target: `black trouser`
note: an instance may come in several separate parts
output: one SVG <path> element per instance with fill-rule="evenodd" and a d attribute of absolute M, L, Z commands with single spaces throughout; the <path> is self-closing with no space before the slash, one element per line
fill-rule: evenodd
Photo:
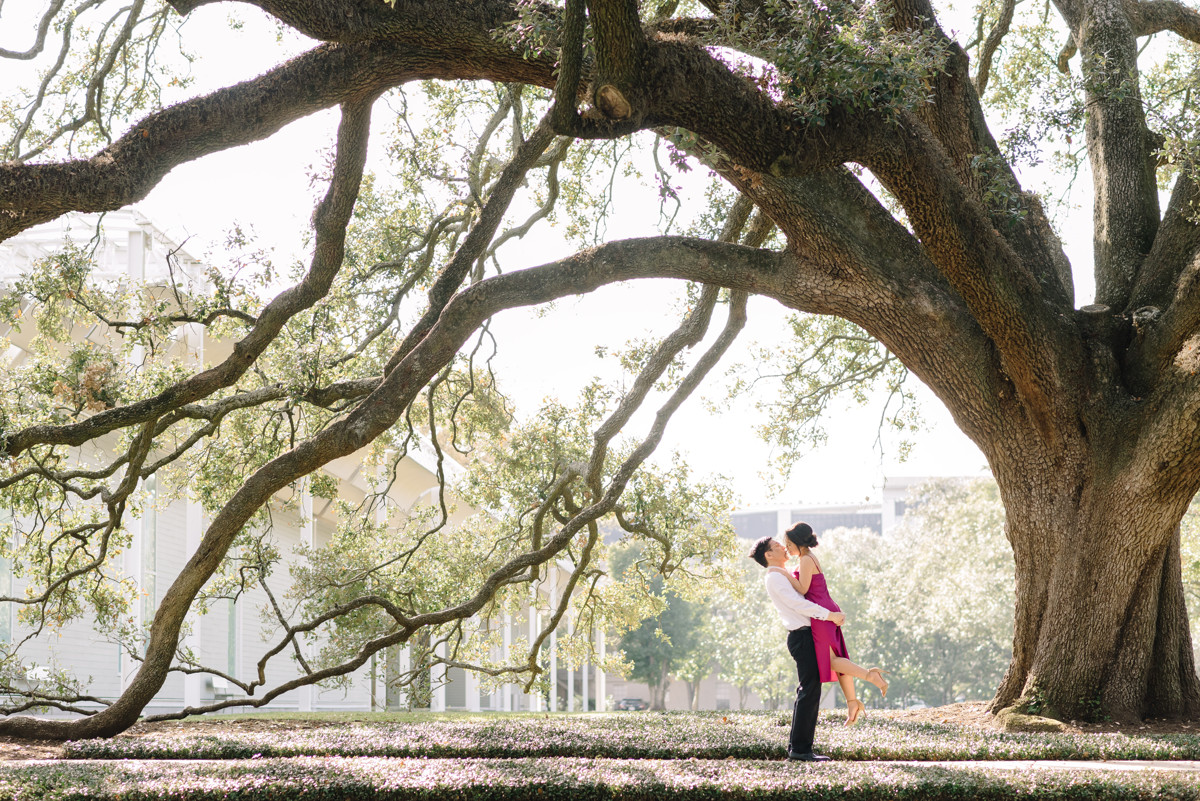
<path fill-rule="evenodd" d="M 821 691 L 819 670 L 815 654 L 811 628 L 808 626 L 788 632 L 787 647 L 797 666 L 798 684 L 789 742 L 789 751 L 799 753 L 806 753 L 812 751 L 814 735 L 818 716 Z"/>

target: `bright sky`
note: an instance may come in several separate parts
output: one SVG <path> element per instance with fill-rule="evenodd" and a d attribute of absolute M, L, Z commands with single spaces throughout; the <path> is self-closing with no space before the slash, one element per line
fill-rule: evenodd
<path fill-rule="evenodd" d="M 726 475 L 745 504 L 851 502 L 877 498 L 884 476 L 984 475 L 987 469 L 981 453 L 957 429 L 940 403 L 923 387 L 923 412 L 928 424 L 908 462 L 899 463 L 897 438 L 885 432 L 877 444 L 879 406 L 841 410 L 828 424 L 829 443 L 803 460 L 779 496 L 770 498 L 761 474 L 772 465 L 772 453 L 753 431 L 759 417 L 750 398 L 714 418 L 703 399 L 722 400 L 722 381 L 711 382 L 673 418 L 659 456 L 682 450 L 699 473 Z M 326 112 L 293 124 L 266 141 L 211 156 L 176 169 L 137 207 L 199 258 L 218 250 L 233 222 L 252 225 L 263 242 L 274 244 L 284 258 L 300 254 L 316 190 L 309 183 L 309 170 L 332 141 L 337 113 Z M 567 402 L 592 376 L 612 369 L 595 356 L 596 345 L 618 348 L 630 338 L 668 332 L 676 322 L 672 311 L 682 288 L 672 282 L 654 281 L 604 289 L 588 297 L 563 299 L 549 311 L 513 311 L 500 316 L 495 327 L 502 346 L 497 365 L 503 387 L 514 398 L 520 413 L 532 414 L 543 398 L 554 395 Z M 185 37 L 210 29 L 221 29 L 222 44 L 196 65 L 197 85 L 188 90 L 189 96 L 258 74 L 278 63 L 278 49 L 253 45 L 276 32 L 273 25 L 253 21 L 243 9 L 238 11 L 249 23 L 239 35 L 223 30 L 228 8 L 217 5 L 200 8 L 184 26 Z M 754 299 L 739 353 L 726 358 L 726 365 L 747 357 L 748 345 L 775 342 L 784 328 L 785 311 L 772 301 Z M 625 197 L 608 229 L 610 238 L 647 235 L 658 214 L 653 190 L 644 191 L 641 200 Z M 1060 228 L 1077 272 L 1090 282 L 1090 227 L 1085 213 L 1072 215 Z M 544 227 L 519 245 L 529 265 L 550 261 L 571 251 L 557 231 Z M 383 169 L 381 138 L 375 138 L 375 167 Z M 1077 304 L 1089 302 L 1091 286 L 1079 286 Z"/>

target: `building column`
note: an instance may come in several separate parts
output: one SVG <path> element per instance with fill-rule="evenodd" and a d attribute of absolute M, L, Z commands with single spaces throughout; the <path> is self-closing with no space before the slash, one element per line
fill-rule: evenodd
<path fill-rule="evenodd" d="M 550 678 L 549 687 L 549 711 L 554 712 L 558 710 L 557 697 L 557 627 L 551 631 L 549 639 L 549 674 Z M 557 567 L 553 565 L 547 571 L 550 587 L 550 608 L 552 616 L 557 607 Z"/>
<path fill-rule="evenodd" d="M 144 534 L 143 515 L 128 518 L 125 526 L 131 536 L 130 547 L 123 553 L 123 572 L 134 579 L 139 590 L 138 598 L 134 602 L 132 612 L 136 629 L 140 631 L 144 623 L 143 602 L 141 595 L 143 591 L 143 563 Z M 142 230 L 130 231 L 127 238 L 127 259 L 126 272 L 135 291 L 144 285 L 145 267 L 145 235 Z M 118 657 L 118 668 L 121 688 L 124 689 L 136 674 L 141 664 L 120 651 Z M 126 359 L 127 365 L 133 370 L 141 369 L 144 361 L 144 345 L 133 345 Z M 141 312 L 140 306 L 133 305 L 129 310 L 132 319 L 139 319 Z"/>
<path fill-rule="evenodd" d="M 478 676 L 475 671 L 463 669 L 465 704 L 468 711 L 475 712 L 480 711 L 480 684 Z M 468 623 L 469 631 L 478 632 L 480 628 L 480 621 L 478 616 L 472 616 Z"/>
<path fill-rule="evenodd" d="M 568 713 L 575 711 L 575 685 L 574 664 L 569 661 L 566 666 L 566 687 L 565 708 Z M 574 635 L 573 611 L 569 602 L 566 611 L 567 625 L 567 635 L 570 639 Z"/>
<path fill-rule="evenodd" d="M 244 600 L 240 600 L 234 604 L 235 618 L 236 646 L 234 655 L 235 661 L 231 674 L 236 678 L 240 678 L 247 651 L 245 644 L 246 639 L 245 610 L 246 604 Z"/>
<path fill-rule="evenodd" d="M 301 527 L 300 532 L 302 545 L 309 549 L 313 549 L 315 542 L 315 526 L 313 504 L 313 498 L 311 492 L 311 477 L 305 477 L 300 484 L 301 490 L 300 503 Z M 298 710 L 304 712 L 312 711 L 315 706 L 317 688 L 313 685 L 307 685 L 298 689 Z"/>
<path fill-rule="evenodd" d="M 528 616 L 528 641 L 531 649 L 540 631 L 540 613 L 538 607 L 538 585 L 531 586 Z M 528 700 L 528 707 L 530 711 L 542 711 L 542 696 L 535 688 L 527 694 Z"/>
<path fill-rule="evenodd" d="M 466 703 L 468 711 L 473 712 L 477 712 L 481 711 L 480 695 L 480 684 L 478 675 L 475 671 L 469 670 L 464 670 Z M 479 620 L 473 619 L 477 630 Z"/>
<path fill-rule="evenodd" d="M 503 664 L 511 664 L 512 638 L 512 631 L 513 625 L 511 613 L 505 613 L 503 618 L 502 641 L 502 654 Z M 501 686 L 501 710 L 509 712 L 514 711 L 514 689 L 512 684 L 507 682 Z"/>
<path fill-rule="evenodd" d="M 388 648 L 382 650 L 382 688 L 380 684 L 380 665 L 381 657 L 379 651 L 371 655 L 369 665 L 369 702 L 372 713 L 378 708 L 386 711 L 388 707 L 389 687 L 389 668 L 390 662 Z M 389 451 L 385 451 L 383 460 L 375 469 L 375 488 L 378 494 L 374 498 L 373 522 L 381 528 L 386 528 L 388 520 L 387 498 L 386 494 L 387 482 L 387 464 Z M 441 684 L 443 704 L 444 710 L 444 681 Z M 431 700 L 431 710 L 436 701 Z M 445 671 L 443 667 L 442 674 L 444 680 Z M 437 691 L 434 691 L 434 698 L 437 698 Z M 431 682 L 435 678 L 431 674 Z"/>
<path fill-rule="evenodd" d="M 433 685 L 431 703 L 431 712 L 444 712 L 446 708 L 446 687 L 447 667 L 443 664 L 435 664 L 431 671 L 431 681 Z M 442 642 L 434 646 L 437 657 L 445 659 L 446 654 L 446 644 Z"/>
<path fill-rule="evenodd" d="M 581 712 L 589 712 L 589 702 L 590 686 L 589 675 L 591 662 L 590 658 L 591 642 L 591 634 L 590 628 L 586 635 L 588 648 L 586 653 L 589 654 L 585 658 L 581 666 Z"/>
<path fill-rule="evenodd" d="M 776 525 L 777 531 L 777 536 L 782 536 L 787 529 L 791 527 L 791 512 L 790 508 L 781 508 L 776 511 L 777 521 Z"/>
<path fill-rule="evenodd" d="M 395 677 L 396 679 L 408 673 L 411 668 L 411 654 L 410 647 L 406 645 L 401 647 L 394 647 L 394 654 L 389 654 L 388 663 L 394 665 Z M 397 688 L 394 695 L 394 708 L 403 709 L 409 707 L 409 695 L 407 689 Z"/>
<path fill-rule="evenodd" d="M 185 551 L 188 559 L 198 548 L 204 532 L 204 511 L 199 501 L 189 496 L 186 501 L 185 522 Z M 200 616 L 193 610 L 189 610 L 188 616 L 190 624 L 188 633 L 184 639 L 184 646 L 191 651 L 197 661 L 203 663 L 202 644 L 202 624 Z M 203 695 L 206 684 L 206 676 L 202 674 L 184 674 L 184 706 L 197 706 L 202 703 Z"/>
<path fill-rule="evenodd" d="M 603 664 L 606 657 L 606 645 L 605 630 L 602 624 L 596 632 L 598 658 L 596 668 L 596 711 L 601 712 L 607 711 L 607 687 L 606 676 L 603 670 Z"/>
<path fill-rule="evenodd" d="M 199 547 L 205 528 L 205 518 L 202 504 L 189 491 L 185 501 L 185 558 L 190 558 Z M 190 323 L 183 326 L 182 335 L 185 348 L 185 361 L 199 371 L 204 368 L 204 327 L 198 324 Z M 192 609 L 188 614 L 190 625 L 189 632 L 184 639 L 184 646 L 193 653 L 197 661 L 203 663 L 202 642 L 202 618 Z M 202 701 L 207 679 L 204 674 L 186 674 L 184 680 L 184 706 L 198 706 Z"/>

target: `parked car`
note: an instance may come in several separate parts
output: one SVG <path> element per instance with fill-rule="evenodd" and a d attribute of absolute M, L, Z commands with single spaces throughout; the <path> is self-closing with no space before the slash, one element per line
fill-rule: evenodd
<path fill-rule="evenodd" d="M 622 711 L 641 711 L 649 708 L 649 703 L 639 698 L 626 698 L 619 701 L 616 706 L 616 709 Z"/>

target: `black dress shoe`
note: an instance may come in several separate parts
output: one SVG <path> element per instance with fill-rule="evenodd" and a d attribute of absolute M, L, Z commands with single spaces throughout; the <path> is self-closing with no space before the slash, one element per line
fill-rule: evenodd
<path fill-rule="evenodd" d="M 830 757 L 816 754 L 812 751 L 806 752 L 799 752 L 789 751 L 786 758 L 790 761 L 821 762 L 830 761 Z"/>

